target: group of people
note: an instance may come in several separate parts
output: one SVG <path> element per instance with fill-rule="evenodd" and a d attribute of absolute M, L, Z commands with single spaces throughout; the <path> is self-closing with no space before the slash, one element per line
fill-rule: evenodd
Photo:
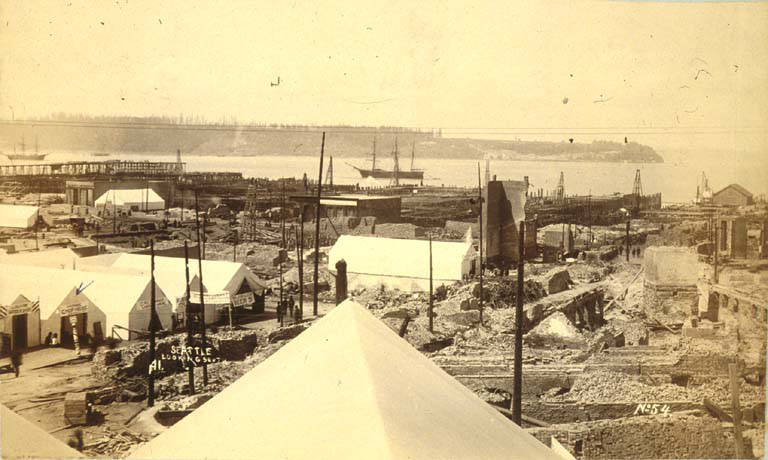
<path fill-rule="evenodd" d="M 287 313 L 293 318 L 298 311 L 295 307 L 296 306 L 295 301 L 293 296 L 288 296 L 288 300 L 282 300 L 278 301 L 277 306 L 277 319 L 281 327 L 284 323 L 284 319 Z"/>
<path fill-rule="evenodd" d="M 46 337 L 44 342 L 46 346 L 57 346 L 60 344 L 59 340 L 58 333 L 55 333 L 49 332 Z"/>
<path fill-rule="evenodd" d="M 640 247 L 634 247 L 636 248 L 631 248 L 625 249 L 630 252 L 629 253 L 631 257 L 640 257 L 642 254 L 642 248 Z M 624 246 L 619 246 L 619 256 L 623 255 L 625 250 Z"/>

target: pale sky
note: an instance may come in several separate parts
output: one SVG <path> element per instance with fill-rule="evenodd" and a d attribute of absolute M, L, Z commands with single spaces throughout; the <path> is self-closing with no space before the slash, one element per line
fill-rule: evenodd
<path fill-rule="evenodd" d="M 672 145 L 707 146 L 765 152 L 768 114 L 768 2 L 734 3 L 499 1 L 273 2 L 142 1 L 120 0 L 111 2 L 0 0 L 0 119 L 23 118 L 61 112 L 99 114 L 156 115 L 200 114 L 214 121 L 230 115 L 241 121 L 435 127 L 484 138 L 486 133 L 532 138 L 557 138 L 562 133 L 582 133 L 589 138 L 612 138 L 626 133 Z"/>

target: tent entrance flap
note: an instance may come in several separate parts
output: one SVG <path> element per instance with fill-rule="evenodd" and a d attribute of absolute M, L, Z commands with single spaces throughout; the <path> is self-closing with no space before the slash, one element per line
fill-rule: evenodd
<path fill-rule="evenodd" d="M 65 346 L 74 346 L 74 336 L 76 331 L 80 344 L 83 341 L 87 331 L 87 313 L 74 314 L 74 315 L 61 317 L 61 344 Z M 74 321 L 69 318 L 74 317 Z M 75 325 L 73 328 L 73 322 Z"/>
<path fill-rule="evenodd" d="M 28 314 L 20 314 L 12 317 L 12 332 L 13 338 L 12 349 L 17 350 L 27 348 L 27 337 L 28 333 L 27 326 Z"/>

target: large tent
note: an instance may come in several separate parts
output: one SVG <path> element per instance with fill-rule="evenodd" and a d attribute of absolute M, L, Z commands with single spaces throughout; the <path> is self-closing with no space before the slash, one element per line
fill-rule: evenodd
<path fill-rule="evenodd" d="M 72 334 L 72 327 L 77 327 L 78 335 L 90 334 L 95 337 L 110 335 L 114 328 L 122 338 L 131 339 L 137 338 L 137 334 L 129 333 L 125 330 L 146 331 L 149 327 L 151 290 L 149 276 L 142 276 L 16 265 L 0 265 L 0 288 L 9 291 L 11 296 L 21 295 L 30 301 L 39 303 L 40 316 L 39 337 L 45 337 L 49 332 L 59 334 L 63 344 L 66 335 Z M 171 329 L 172 306 L 158 283 L 155 292 L 157 313 L 163 329 Z M 71 317 L 76 317 L 76 324 L 71 324 Z"/>
<path fill-rule="evenodd" d="M 81 458 L 86 456 L 71 448 L 31 422 L 4 406 L 0 404 L 0 453 L 4 459 L 25 458 L 55 458 L 59 459 L 70 458 Z"/>
<path fill-rule="evenodd" d="M 209 300 L 206 300 L 205 320 L 207 324 L 216 323 L 221 312 L 216 306 L 215 299 L 235 300 L 235 296 L 251 293 L 255 296 L 262 296 L 266 287 L 244 264 L 235 262 L 203 260 L 203 291 Z M 186 293 L 185 259 L 173 257 L 155 257 L 155 270 L 158 283 L 165 291 L 179 314 L 184 313 L 178 309 L 184 303 L 180 302 Z M 99 265 L 119 270 L 128 270 L 138 274 L 150 274 L 150 255 L 121 253 L 82 258 L 78 261 L 81 267 L 91 267 Z M 189 260 L 189 268 L 192 303 L 196 303 L 200 289 L 198 260 Z"/>
<path fill-rule="evenodd" d="M 33 227 L 37 219 L 39 209 L 37 206 L 17 205 L 0 204 L 0 227 L 26 229 Z"/>
<path fill-rule="evenodd" d="M 436 459 L 458 458 L 489 459 L 554 459 L 559 457 L 543 444 L 506 418 L 416 350 L 357 303 L 347 300 L 259 365 L 169 429 L 135 451 L 132 458 L 194 458 L 375 459 L 391 458 Z"/>
<path fill-rule="evenodd" d="M 165 200 L 153 190 L 150 188 L 142 189 L 114 189 L 108 190 L 95 200 L 95 205 L 97 208 L 106 207 L 110 212 L 112 206 L 120 207 L 123 212 L 129 210 L 133 211 L 156 210 L 161 210 L 165 208 Z"/>
<path fill-rule="evenodd" d="M 397 288 L 403 291 L 425 291 L 429 289 L 429 241 L 422 240 L 383 238 L 362 236 L 342 235 L 336 242 L 329 252 L 329 269 L 335 272 L 335 264 L 343 258 L 347 265 L 348 289 L 384 286 L 390 288 Z M 475 270 L 477 254 L 472 245 L 466 241 L 455 242 L 433 241 L 432 246 L 433 287 L 460 281 Z"/>

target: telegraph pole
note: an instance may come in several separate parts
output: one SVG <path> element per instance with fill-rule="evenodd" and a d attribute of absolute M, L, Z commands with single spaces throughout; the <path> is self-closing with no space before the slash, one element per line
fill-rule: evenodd
<path fill-rule="evenodd" d="M 188 246 L 188 241 L 185 240 L 184 245 L 185 265 L 186 287 L 186 293 L 185 312 L 187 331 L 187 347 L 193 347 L 193 324 L 190 305 L 191 300 L 190 293 L 189 261 Z M 194 369 L 190 362 L 188 363 L 188 378 L 189 394 L 193 395 L 195 391 L 194 382 Z"/>
<path fill-rule="evenodd" d="M 203 283 L 202 258 L 203 258 L 200 225 L 199 213 L 198 196 L 197 189 L 195 189 L 195 216 L 197 232 L 198 246 L 198 257 L 199 297 L 201 308 L 201 337 L 203 351 L 207 348 L 205 315 L 205 306 L 203 288 L 204 284 Z M 208 379 L 207 364 L 203 359 L 203 385 L 207 387 Z"/>
<path fill-rule="evenodd" d="M 429 331 L 433 333 L 433 275 L 432 252 L 432 236 L 430 232 L 429 239 L 429 304 L 428 308 L 429 326 Z"/>
<path fill-rule="evenodd" d="M 156 323 L 156 317 L 157 315 L 155 305 L 155 282 L 154 269 L 155 265 L 154 246 L 154 241 L 152 238 L 150 241 L 151 265 L 151 276 L 150 309 L 150 320 L 149 324 L 150 346 L 149 354 L 150 370 L 148 377 L 148 407 L 153 407 L 155 399 L 154 376 L 154 370 L 152 365 L 155 363 L 156 355 L 156 339 L 155 335 Z"/>
<path fill-rule="evenodd" d="M 513 421 L 521 427 L 522 421 L 521 403 L 522 397 L 522 359 L 524 316 L 523 308 L 524 284 L 524 244 L 525 222 L 523 219 L 519 225 L 518 259 L 516 309 L 515 312 L 515 325 L 514 374 L 513 399 Z"/>
<path fill-rule="evenodd" d="M 325 136 L 326 132 L 323 132 L 322 137 L 318 184 L 317 195 L 317 201 L 315 211 L 315 243 L 314 266 L 313 304 L 313 315 L 318 316 L 318 287 L 319 265 L 319 254 L 320 244 L 319 240 L 320 230 L 320 219 L 321 201 L 322 183 L 323 163 Z"/>
<path fill-rule="evenodd" d="M 479 307 L 479 313 L 480 325 L 483 325 L 483 304 L 484 300 L 483 281 L 483 225 L 482 221 L 483 219 L 483 206 L 482 185 L 480 177 L 480 164 L 479 161 L 477 165 L 478 179 L 478 188 L 479 212 L 479 288 L 480 292 Z"/>
<path fill-rule="evenodd" d="M 627 216 L 626 229 L 626 261 L 629 262 L 630 260 L 630 234 L 631 218 L 628 212 Z"/>

